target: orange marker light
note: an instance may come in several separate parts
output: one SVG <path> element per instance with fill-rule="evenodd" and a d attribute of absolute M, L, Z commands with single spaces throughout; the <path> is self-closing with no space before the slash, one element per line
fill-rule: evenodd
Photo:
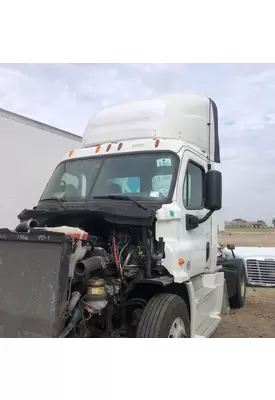
<path fill-rule="evenodd" d="M 178 263 L 180 264 L 178 265 L 183 265 L 184 263 L 184 259 L 183 258 L 179 258 Z"/>
<path fill-rule="evenodd" d="M 74 149 L 70 151 L 68 155 L 69 158 L 73 155 L 74 151 Z"/>
<path fill-rule="evenodd" d="M 100 151 L 101 147 L 99 144 L 96 148 L 95 152 L 98 153 Z"/>

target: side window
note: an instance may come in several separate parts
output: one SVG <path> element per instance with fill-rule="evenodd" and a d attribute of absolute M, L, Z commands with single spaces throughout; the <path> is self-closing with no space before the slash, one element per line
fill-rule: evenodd
<path fill-rule="evenodd" d="M 187 169 L 184 181 L 183 190 L 183 202 L 186 209 L 197 210 L 202 209 L 204 205 L 204 180 L 205 172 L 203 168 L 192 162 L 188 162 Z"/>
<path fill-rule="evenodd" d="M 62 181 L 67 185 L 72 185 L 76 187 L 74 188 L 78 188 L 79 179 L 74 175 L 68 174 L 70 173 L 65 172 L 62 177 Z"/>
<path fill-rule="evenodd" d="M 82 197 L 85 197 L 87 193 L 86 190 L 87 192 L 87 180 L 85 176 L 86 175 L 81 175 L 81 191 Z"/>
<path fill-rule="evenodd" d="M 123 178 L 117 178 L 108 180 L 109 183 L 114 183 L 120 185 L 122 193 L 139 193 L 140 191 L 140 178 L 138 177 L 125 177 Z"/>
<path fill-rule="evenodd" d="M 66 194 L 66 198 L 73 198 L 77 197 L 78 198 L 81 194 L 81 187 L 81 183 L 78 177 L 72 174 L 65 172 L 62 177 L 61 184 L 62 191 Z"/>

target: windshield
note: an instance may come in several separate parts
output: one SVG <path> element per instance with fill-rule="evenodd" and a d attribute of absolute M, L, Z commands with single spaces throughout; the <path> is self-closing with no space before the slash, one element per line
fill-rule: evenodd
<path fill-rule="evenodd" d="M 115 156 L 108 156 L 69 160 L 61 163 L 56 169 L 51 178 L 40 200 L 41 201 L 49 199 L 59 199 L 65 202 L 84 202 L 91 201 L 98 196 L 119 195 L 124 195 L 137 200 L 160 200 L 165 201 L 169 194 L 173 178 L 177 172 L 178 162 L 178 157 L 174 154 L 169 152 L 165 153 L 152 153 L 132 154 L 126 154 Z"/>

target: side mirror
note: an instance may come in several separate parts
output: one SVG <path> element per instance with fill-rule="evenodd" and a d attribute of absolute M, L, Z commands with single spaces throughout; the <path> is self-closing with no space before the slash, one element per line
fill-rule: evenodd
<path fill-rule="evenodd" d="M 206 173 L 205 180 L 205 208 L 211 211 L 216 211 L 221 209 L 222 207 L 222 175 L 220 171 L 214 170 L 210 170 Z"/>

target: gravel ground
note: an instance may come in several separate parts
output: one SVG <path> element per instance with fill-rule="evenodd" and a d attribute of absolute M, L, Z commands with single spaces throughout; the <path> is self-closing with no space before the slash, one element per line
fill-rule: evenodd
<path fill-rule="evenodd" d="M 242 309 L 236 310 L 231 310 L 229 315 L 223 317 L 222 321 L 215 334 L 213 337 L 218 338 L 275 338 L 275 288 L 257 288 L 253 289 L 248 287 L 247 292 L 246 304 Z"/>

